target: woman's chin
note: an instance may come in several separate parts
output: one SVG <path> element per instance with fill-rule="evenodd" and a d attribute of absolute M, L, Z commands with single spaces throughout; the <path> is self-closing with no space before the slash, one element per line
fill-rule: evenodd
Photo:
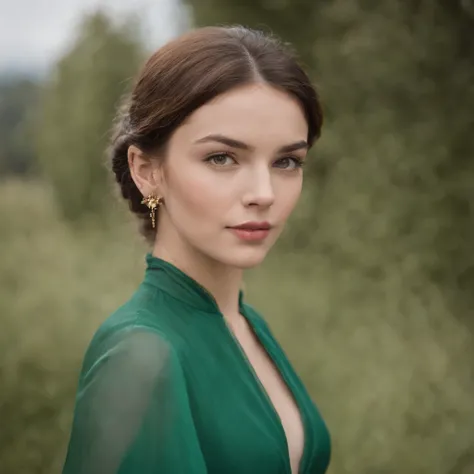
<path fill-rule="evenodd" d="M 232 266 L 242 269 L 250 269 L 257 266 L 261 264 L 265 258 L 268 252 L 268 249 L 261 247 L 262 248 L 244 249 L 240 249 L 232 253 L 232 255 L 226 256 L 226 263 Z"/>

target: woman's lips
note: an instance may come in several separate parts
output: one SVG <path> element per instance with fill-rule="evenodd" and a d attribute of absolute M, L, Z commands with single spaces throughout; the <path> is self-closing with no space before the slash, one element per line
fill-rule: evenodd
<path fill-rule="evenodd" d="M 271 227 L 269 223 L 265 222 L 257 223 L 259 222 L 249 222 L 233 227 L 228 228 L 239 238 L 244 241 L 252 242 L 261 241 L 265 239 L 268 235 L 270 231 Z"/>

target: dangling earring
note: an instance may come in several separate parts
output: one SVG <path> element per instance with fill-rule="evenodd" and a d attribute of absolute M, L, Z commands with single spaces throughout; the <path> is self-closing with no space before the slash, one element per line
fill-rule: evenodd
<path fill-rule="evenodd" d="M 146 205 L 150 210 L 150 217 L 152 221 L 152 228 L 155 228 L 156 224 L 156 209 L 162 204 L 164 200 L 163 197 L 158 197 L 153 194 L 151 194 L 146 197 L 145 196 L 141 202 L 141 203 Z"/>

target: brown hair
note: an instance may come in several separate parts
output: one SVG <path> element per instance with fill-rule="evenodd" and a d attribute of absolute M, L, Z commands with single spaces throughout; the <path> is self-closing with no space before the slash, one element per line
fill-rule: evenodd
<path fill-rule="evenodd" d="M 226 27 L 206 27 L 191 31 L 161 47 L 149 59 L 138 76 L 133 90 L 119 114 L 110 149 L 111 164 L 122 195 L 128 201 L 130 209 L 142 220 L 141 233 L 152 243 L 155 237 L 155 231 L 152 227 L 147 207 L 141 203 L 142 196 L 131 177 L 127 157 L 128 147 L 133 144 L 146 153 L 159 152 L 163 155 L 170 136 L 191 113 L 215 97 L 228 91 L 235 87 L 258 81 L 265 82 L 285 91 L 297 99 L 303 108 L 308 124 L 308 142 L 310 147 L 319 136 L 322 124 L 322 111 L 318 96 L 308 77 L 298 63 L 288 47 L 272 36 L 240 26 Z"/>

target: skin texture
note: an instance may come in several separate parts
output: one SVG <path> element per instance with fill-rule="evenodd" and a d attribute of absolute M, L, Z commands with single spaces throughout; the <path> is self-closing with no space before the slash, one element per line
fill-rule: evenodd
<path fill-rule="evenodd" d="M 297 160 L 304 160 L 308 149 L 304 145 L 309 130 L 304 114 L 298 102 L 288 94 L 261 82 L 239 87 L 217 97 L 195 111 L 174 133 L 169 142 L 164 160 L 150 159 L 134 146 L 130 147 L 128 155 L 132 176 L 143 195 L 154 193 L 164 198 L 164 202 L 159 209 L 158 228 L 153 254 L 171 262 L 194 278 L 212 293 L 222 311 L 230 320 L 238 317 L 237 296 L 241 286 L 243 270 L 260 264 L 276 241 L 295 206 L 301 193 L 303 174 Z M 267 221 L 273 226 L 264 241 L 244 242 L 227 228 L 249 221 Z M 245 149 L 210 138 L 209 135 L 229 138 L 246 145 Z M 298 150 L 282 151 L 282 147 L 299 144 Z"/>

